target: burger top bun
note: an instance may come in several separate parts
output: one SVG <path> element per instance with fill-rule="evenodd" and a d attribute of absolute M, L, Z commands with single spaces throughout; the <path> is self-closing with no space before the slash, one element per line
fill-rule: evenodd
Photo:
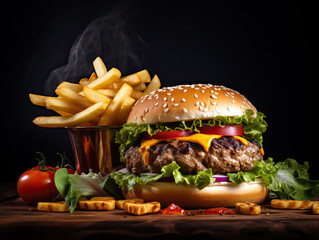
<path fill-rule="evenodd" d="M 204 120 L 212 119 L 217 116 L 242 116 L 245 112 L 246 109 L 251 109 L 256 114 L 257 110 L 245 97 L 236 91 L 222 86 L 207 84 L 196 84 L 192 85 L 182 85 L 171 87 L 165 87 L 152 92 L 151 93 L 140 98 L 133 107 L 128 117 L 127 122 L 132 122 L 140 124 L 143 123 L 151 124 L 169 122 L 186 121 L 198 118 Z"/>

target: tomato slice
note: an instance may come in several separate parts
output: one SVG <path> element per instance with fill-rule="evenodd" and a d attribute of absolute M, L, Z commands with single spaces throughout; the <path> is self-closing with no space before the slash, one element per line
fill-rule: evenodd
<path fill-rule="evenodd" d="M 147 134 L 145 135 L 145 139 L 149 140 L 152 139 L 173 139 L 179 137 L 185 137 L 189 136 L 193 134 L 193 131 L 191 130 L 174 130 L 176 131 L 171 131 L 159 132 L 155 134 L 150 136 L 151 135 Z"/>
<path fill-rule="evenodd" d="M 226 125 L 221 127 L 219 126 L 206 126 L 198 128 L 202 134 L 220 135 L 227 136 L 243 136 L 244 134 L 243 126 L 241 125 Z"/>

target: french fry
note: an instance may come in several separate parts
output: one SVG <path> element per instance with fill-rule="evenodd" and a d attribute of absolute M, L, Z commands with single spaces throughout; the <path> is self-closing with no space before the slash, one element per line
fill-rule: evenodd
<path fill-rule="evenodd" d="M 92 200 L 80 201 L 78 202 L 79 208 L 79 209 L 86 210 L 111 210 L 115 209 L 115 204 L 116 200 L 112 199 L 114 200 Z"/>
<path fill-rule="evenodd" d="M 101 77 L 100 77 L 87 85 L 90 88 L 95 89 L 99 89 L 106 88 L 110 85 L 119 80 L 121 76 L 121 72 L 117 69 L 116 68 L 112 68 L 111 70 L 106 73 L 106 74 Z"/>
<path fill-rule="evenodd" d="M 144 200 L 143 199 L 135 198 L 137 199 L 133 199 L 117 200 L 116 203 L 116 207 L 120 209 L 124 209 L 124 205 L 127 203 L 144 203 Z"/>
<path fill-rule="evenodd" d="M 317 201 L 313 203 L 312 208 L 312 213 L 315 214 L 319 214 L 319 202 Z"/>
<path fill-rule="evenodd" d="M 82 91 L 83 89 L 83 85 L 74 83 L 66 82 L 65 81 L 63 82 L 62 83 L 58 85 L 57 89 L 60 88 L 65 87 L 78 93 Z"/>
<path fill-rule="evenodd" d="M 55 90 L 56 94 L 66 100 L 71 102 L 72 103 L 81 107 L 86 108 L 92 105 L 92 102 L 91 102 L 83 96 L 65 87 L 62 87 Z"/>
<path fill-rule="evenodd" d="M 89 79 L 87 78 L 82 78 L 79 82 L 79 84 L 83 86 L 87 86 L 89 83 Z"/>
<path fill-rule="evenodd" d="M 72 114 L 78 113 L 84 109 L 62 98 L 54 97 L 49 97 L 44 100 L 46 108 L 52 110 L 56 111 L 60 111 Z"/>
<path fill-rule="evenodd" d="M 34 105 L 43 106 L 45 106 L 45 104 L 44 100 L 48 98 L 49 97 L 35 94 L 29 94 L 29 97 L 31 101 Z"/>
<path fill-rule="evenodd" d="M 94 197 L 89 200 L 92 201 L 94 200 L 95 201 L 101 201 L 110 200 L 114 200 L 114 197 Z"/>
<path fill-rule="evenodd" d="M 137 99 L 141 98 L 143 96 L 143 92 L 137 91 L 133 91 L 131 95 L 132 98 Z"/>
<path fill-rule="evenodd" d="M 141 83 L 139 84 L 138 84 L 134 86 L 133 87 L 134 91 L 144 91 L 146 88 L 146 84 L 145 83 Z"/>
<path fill-rule="evenodd" d="M 89 79 L 89 83 L 90 83 L 98 78 L 95 72 L 93 72 L 90 77 Z"/>
<path fill-rule="evenodd" d="M 125 212 L 135 215 L 142 215 L 150 213 L 155 213 L 160 211 L 161 210 L 161 206 L 159 202 L 138 203 L 130 203 L 128 202 L 124 204 L 124 208 Z"/>
<path fill-rule="evenodd" d="M 271 202 L 271 207 L 277 209 L 311 209 L 314 202 L 312 201 L 291 200 L 278 199 L 272 199 Z"/>
<path fill-rule="evenodd" d="M 117 125 L 121 125 L 125 123 L 129 113 L 136 100 L 135 99 L 131 97 L 127 97 L 122 104 L 118 113 L 117 118 Z"/>
<path fill-rule="evenodd" d="M 153 78 L 149 84 L 146 88 L 144 92 L 143 91 L 143 95 L 146 95 L 153 91 L 154 91 L 160 88 L 161 87 L 161 83 L 157 75 L 155 74 Z"/>
<path fill-rule="evenodd" d="M 86 86 L 83 89 L 83 93 L 86 98 L 93 103 L 101 102 L 102 101 L 111 102 L 111 99 L 103 94 Z"/>
<path fill-rule="evenodd" d="M 57 202 L 39 202 L 37 206 L 37 210 L 39 211 L 52 212 L 69 212 L 69 210 L 66 202 L 64 201 L 61 201 Z"/>
<path fill-rule="evenodd" d="M 154 76 L 152 80 L 148 71 L 145 69 L 127 76 L 121 76 L 121 72 L 115 67 L 108 71 L 102 59 L 98 56 L 93 62 L 94 70 L 89 78 L 83 78 L 77 83 L 63 82 L 59 84 L 55 91 L 58 97 L 45 96 L 34 94 L 28 94 L 32 103 L 39 106 L 43 106 L 60 114 L 62 116 L 42 117 L 34 118 L 34 123 L 43 127 L 70 127 L 78 125 L 85 125 L 110 126 L 116 124 L 121 124 L 125 122 L 130 111 L 136 100 L 149 93 L 160 88 L 161 84 L 157 75 Z M 95 104 L 104 102 L 97 107 Z"/>
<path fill-rule="evenodd" d="M 98 77 L 99 78 L 103 76 L 107 73 L 107 69 L 104 63 L 100 57 L 97 57 L 93 62 L 93 64 L 96 74 Z"/>
<path fill-rule="evenodd" d="M 261 211 L 261 206 L 254 203 L 249 202 L 245 202 L 243 203 L 236 203 L 236 211 L 239 213 L 249 215 L 259 215 Z"/>
<path fill-rule="evenodd" d="M 126 98 L 132 94 L 133 90 L 133 88 L 129 85 L 125 83 L 124 83 L 113 99 L 109 106 L 103 114 L 98 124 L 100 126 L 112 126 L 120 109 L 121 106 L 125 99 Z"/>
<path fill-rule="evenodd" d="M 98 89 L 97 91 L 103 94 L 108 97 L 113 98 L 114 98 L 117 92 L 116 90 L 110 89 Z"/>
<path fill-rule="evenodd" d="M 150 75 L 148 71 L 146 69 L 141 71 L 140 71 L 136 73 L 140 78 L 141 82 L 144 83 L 149 83 L 151 79 L 150 80 Z"/>
<path fill-rule="evenodd" d="M 60 116 L 42 117 L 38 117 L 33 120 L 34 123 L 39 126 L 44 127 L 70 127 L 79 125 L 83 123 L 88 122 L 93 119 L 100 115 L 104 112 L 108 105 L 106 102 L 99 102 L 74 115 L 70 116 Z"/>
<path fill-rule="evenodd" d="M 126 83 L 132 86 L 139 84 L 141 81 L 139 76 L 136 72 L 135 74 L 133 74 L 120 78 L 120 82 Z M 114 85 L 113 83 L 113 85 L 116 90 L 116 87 Z"/>

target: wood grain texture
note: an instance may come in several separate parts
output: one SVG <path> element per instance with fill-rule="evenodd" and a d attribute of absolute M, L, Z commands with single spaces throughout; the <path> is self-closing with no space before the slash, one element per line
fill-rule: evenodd
<path fill-rule="evenodd" d="M 23 239 L 61 239 L 72 237 L 72 239 L 98 239 L 102 238 L 115 239 L 127 239 L 144 238 L 161 239 L 162 237 L 166 239 L 185 239 L 185 236 L 208 237 L 215 239 L 244 239 L 272 239 L 276 238 L 285 239 L 317 239 L 319 228 L 319 215 L 314 215 L 308 210 L 285 210 L 271 209 L 269 205 L 262 206 L 261 215 L 257 215 L 251 216 L 247 215 L 209 216 L 202 215 L 178 216 L 155 214 L 140 216 L 133 216 L 126 213 L 122 210 L 104 211 L 88 211 L 76 210 L 73 214 L 65 213 L 38 212 L 35 206 L 26 205 L 21 199 L 17 198 L 6 201 L 0 204 L 0 228 L 1 236 L 12 237 L 23 237 Z M 190 210 L 191 214 L 199 210 Z"/>

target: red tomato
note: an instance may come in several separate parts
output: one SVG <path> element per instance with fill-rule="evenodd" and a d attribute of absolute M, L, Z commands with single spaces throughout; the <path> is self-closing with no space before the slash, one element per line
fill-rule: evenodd
<path fill-rule="evenodd" d="M 57 196 L 58 192 L 55 186 L 54 179 L 55 170 L 53 170 L 48 167 L 47 170 L 32 169 L 24 172 L 20 177 L 17 184 L 17 189 L 20 196 L 24 201 L 30 204 L 37 204 L 38 202 L 45 201 L 45 202 L 50 201 Z"/>
<path fill-rule="evenodd" d="M 75 170 L 70 168 L 64 167 L 58 167 L 54 170 L 56 171 L 61 168 L 66 168 L 69 174 L 75 174 Z"/>
<path fill-rule="evenodd" d="M 222 127 L 218 126 L 206 126 L 198 128 L 199 129 L 201 133 L 206 134 L 216 135 L 231 136 L 243 136 L 244 134 L 243 126 L 241 125 L 227 125 Z"/>
<path fill-rule="evenodd" d="M 173 215 L 182 215 L 187 214 L 187 210 L 186 212 L 185 210 L 181 208 L 177 205 L 173 203 L 171 204 L 166 208 L 162 210 L 161 211 L 162 214 Z"/>
<path fill-rule="evenodd" d="M 171 131 L 159 132 L 151 136 L 147 134 L 146 134 L 145 138 L 148 139 L 173 139 L 179 137 L 185 137 L 193 134 L 193 131 L 191 130 L 174 130 L 176 131 Z"/>

